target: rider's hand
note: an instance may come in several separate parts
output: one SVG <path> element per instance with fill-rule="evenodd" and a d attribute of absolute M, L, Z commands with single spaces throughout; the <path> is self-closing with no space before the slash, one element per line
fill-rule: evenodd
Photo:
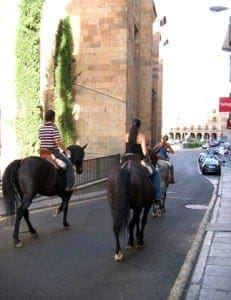
<path fill-rule="evenodd" d="M 71 151 L 67 149 L 64 151 L 67 157 L 70 158 L 71 156 Z"/>

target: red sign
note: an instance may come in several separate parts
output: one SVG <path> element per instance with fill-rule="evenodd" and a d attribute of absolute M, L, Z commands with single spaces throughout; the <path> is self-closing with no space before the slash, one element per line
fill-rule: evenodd
<path fill-rule="evenodd" d="M 221 97 L 219 100 L 219 112 L 231 112 L 231 97 Z"/>
<path fill-rule="evenodd" d="M 228 119 L 227 120 L 227 129 L 231 129 L 231 118 L 230 118 Z"/>

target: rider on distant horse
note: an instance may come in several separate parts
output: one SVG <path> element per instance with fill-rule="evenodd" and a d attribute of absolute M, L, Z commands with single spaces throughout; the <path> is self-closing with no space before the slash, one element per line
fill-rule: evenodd
<path fill-rule="evenodd" d="M 66 191 L 72 191 L 74 187 L 73 188 L 74 182 L 74 171 L 73 166 L 71 162 L 68 158 L 70 154 L 69 150 L 65 147 L 64 143 L 62 142 L 60 133 L 56 125 L 55 124 L 55 112 L 52 110 L 48 110 L 45 115 L 45 123 L 39 130 L 40 147 L 40 151 L 43 150 L 48 150 L 57 158 L 61 160 L 65 163 L 67 168 L 66 171 Z M 60 149 L 67 155 L 65 155 L 58 149 Z"/>
<path fill-rule="evenodd" d="M 132 123 L 132 127 L 131 127 L 129 132 L 126 133 L 125 138 L 126 147 L 125 154 L 136 154 L 141 162 L 145 157 L 146 158 L 150 161 L 149 153 L 148 152 L 146 138 L 145 134 L 141 133 L 140 129 L 141 123 L 140 119 L 135 118 Z M 152 178 L 155 188 L 155 195 L 154 199 L 157 205 L 158 204 L 159 204 L 162 198 L 162 195 L 160 183 L 160 177 L 159 173 L 156 168 L 152 165 L 153 173 Z"/>
<path fill-rule="evenodd" d="M 169 158 L 168 153 L 175 153 L 171 146 L 168 142 L 168 136 L 166 135 L 164 135 L 162 139 L 162 141 L 155 145 L 153 149 L 157 154 L 158 159 L 159 159 L 163 160 L 168 161 L 169 166 L 171 171 L 171 179 L 170 183 L 175 183 L 174 174 L 174 169 L 173 164 L 169 162 Z"/>

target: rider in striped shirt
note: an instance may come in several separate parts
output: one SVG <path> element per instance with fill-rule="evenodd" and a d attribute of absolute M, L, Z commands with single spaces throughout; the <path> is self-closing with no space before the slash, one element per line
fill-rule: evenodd
<path fill-rule="evenodd" d="M 67 167 L 66 172 L 66 190 L 71 192 L 74 188 L 74 171 L 73 166 L 71 162 L 68 157 L 69 155 L 70 157 L 70 152 L 65 146 L 61 139 L 61 136 L 59 131 L 56 125 L 55 124 L 55 112 L 52 110 L 48 110 L 45 115 L 45 124 L 39 129 L 40 149 L 41 150 L 49 150 L 56 158 L 60 159 L 65 163 Z"/>

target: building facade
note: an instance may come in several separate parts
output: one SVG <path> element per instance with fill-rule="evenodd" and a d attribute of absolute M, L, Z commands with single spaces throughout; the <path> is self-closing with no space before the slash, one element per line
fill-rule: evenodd
<path fill-rule="evenodd" d="M 41 105 L 44 110 L 54 107 L 54 63 L 53 59 L 56 33 L 60 20 L 68 16 L 70 17 L 73 39 L 73 75 L 82 72 L 73 86 L 73 114 L 76 130 L 76 143 L 83 144 L 88 143 L 87 152 L 87 157 L 103 156 L 118 153 L 124 153 L 124 134 L 129 129 L 133 118 L 138 116 L 142 121 L 142 130 L 147 134 L 149 144 L 153 144 L 161 137 L 162 115 L 162 65 L 159 61 L 159 38 L 153 34 L 153 23 L 157 15 L 154 4 L 152 0 L 114 0 L 110 1 L 98 0 L 60 0 L 55 2 L 51 0 L 45 0 L 41 22 L 40 65 L 40 85 Z M 17 111 L 13 110 L 14 104 L 10 107 L 1 104 L 1 170 L 14 158 L 18 158 L 17 147 L 11 152 L 11 145 L 17 145 L 12 124 Z M 15 95 L 11 96 L 14 88 L 11 88 L 11 92 L 7 91 L 1 102 L 7 103 L 8 99 L 15 102 Z M 10 58 L 6 47 L 7 58 L 2 59 L 2 63 L 7 66 L 7 59 L 14 61 L 14 52 L 10 52 Z M 17 22 L 10 28 L 14 30 L 11 43 L 8 47 L 12 50 L 13 38 L 17 29 Z M 15 85 L 12 79 L 14 75 L 14 70 L 12 65 L 10 75 L 12 87 Z M 13 9 L 18 17 L 20 0 Z M 13 134 L 8 135 L 9 131 Z"/>
<path fill-rule="evenodd" d="M 88 155 L 92 156 L 105 155 L 124 152 L 124 134 L 130 127 L 132 118 L 139 117 L 142 121 L 142 127 L 148 138 L 149 143 L 153 144 L 160 136 L 162 123 L 160 104 L 162 100 L 161 91 L 161 74 L 158 59 L 158 47 L 159 41 L 153 34 L 153 23 L 156 17 L 155 7 L 152 0 L 137 0 L 131 1 L 123 0 L 106 2 L 101 0 L 90 1 L 71 0 L 66 2 L 56 18 L 53 17 L 53 1 L 46 0 L 43 22 L 41 43 L 41 60 L 43 64 L 41 71 L 42 84 L 41 88 L 42 92 L 41 105 L 51 108 L 54 97 L 53 92 L 53 71 L 52 60 L 54 40 L 54 30 L 47 33 L 47 26 L 53 18 L 54 22 L 53 29 L 57 28 L 57 23 L 61 16 L 69 16 L 71 21 L 74 45 L 73 58 L 76 62 L 74 66 L 74 73 L 81 73 L 73 90 L 73 100 L 75 104 L 75 119 L 77 138 L 76 142 L 82 144 L 88 143 Z M 47 52 L 47 43 L 50 43 L 50 52 Z"/>
<path fill-rule="evenodd" d="M 174 140 L 180 140 L 182 141 L 190 139 L 203 140 L 223 140 L 223 139 L 231 141 L 231 130 L 227 128 L 227 124 L 228 114 L 219 112 L 215 109 L 213 109 L 211 113 L 208 116 L 207 122 L 200 124 L 195 125 L 195 124 L 189 127 L 188 126 L 184 126 L 172 128 L 170 129 L 169 134 L 170 138 Z"/>

